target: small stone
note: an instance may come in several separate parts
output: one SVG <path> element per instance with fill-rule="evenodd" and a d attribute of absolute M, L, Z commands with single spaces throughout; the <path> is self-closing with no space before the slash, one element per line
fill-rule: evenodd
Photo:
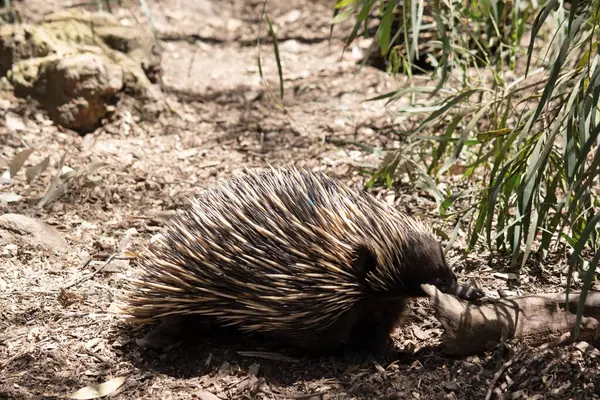
<path fill-rule="evenodd" d="M 588 357 L 594 358 L 599 356 L 600 355 L 600 351 L 590 344 L 584 341 L 580 341 L 582 342 L 577 343 L 574 347 L 583 353 Z"/>
<path fill-rule="evenodd" d="M 8 192 L 10 193 L 0 193 L 0 203 L 6 203 L 17 202 L 21 200 L 22 200 L 22 196 L 12 192 Z"/>
<path fill-rule="evenodd" d="M 395 201 L 396 197 L 394 192 L 390 192 L 385 196 L 385 200 L 389 205 L 393 205 Z"/>
<path fill-rule="evenodd" d="M 201 392 L 198 394 L 200 400 L 221 400 L 221 398 L 209 392 L 205 391 Z"/>
<path fill-rule="evenodd" d="M 102 236 L 98 239 L 97 243 L 100 248 L 104 250 L 114 250 L 116 247 L 117 243 L 116 239 L 112 237 Z"/>
<path fill-rule="evenodd" d="M 52 204 L 51 209 L 53 212 L 58 213 L 64 211 L 64 204 L 60 202 L 56 202 Z"/>
<path fill-rule="evenodd" d="M 283 51 L 294 54 L 299 53 L 301 49 L 301 45 L 297 40 L 291 39 L 285 41 L 281 43 L 280 48 Z"/>
<path fill-rule="evenodd" d="M 282 17 L 283 20 L 288 23 L 292 23 L 296 21 L 302 16 L 302 12 L 298 9 L 293 9 Z"/>
<path fill-rule="evenodd" d="M 12 182 L 12 180 L 10 175 L 10 171 L 11 170 L 7 169 L 0 176 L 0 184 L 11 184 Z"/>
<path fill-rule="evenodd" d="M 444 387 L 446 390 L 454 392 L 459 390 L 459 386 L 458 383 L 454 382 L 446 382 L 445 384 L 444 382 Z"/>
<path fill-rule="evenodd" d="M 334 120 L 334 124 L 339 127 L 344 127 L 346 124 L 345 120 L 341 118 L 337 118 Z"/>
<path fill-rule="evenodd" d="M 239 29 L 243 24 L 243 22 L 237 19 L 230 18 L 227 22 L 226 29 L 232 32 L 239 30 Z"/>
<path fill-rule="evenodd" d="M 471 372 L 478 372 L 480 369 L 481 368 L 477 365 L 473 363 L 467 361 L 463 361 L 462 360 L 461 365 L 466 371 Z"/>
<path fill-rule="evenodd" d="M 572 386 L 570 382 L 566 382 L 558 388 L 551 389 L 549 394 L 553 397 L 562 397 L 571 387 Z"/>
<path fill-rule="evenodd" d="M 21 131 L 26 129 L 26 127 L 23 121 L 18 115 L 11 113 L 7 113 L 5 117 L 6 128 L 7 127 L 9 131 Z"/>
<path fill-rule="evenodd" d="M 11 257 L 17 254 L 18 248 L 18 246 L 14 244 L 7 244 L 2 250 L 2 255 L 7 257 Z"/>

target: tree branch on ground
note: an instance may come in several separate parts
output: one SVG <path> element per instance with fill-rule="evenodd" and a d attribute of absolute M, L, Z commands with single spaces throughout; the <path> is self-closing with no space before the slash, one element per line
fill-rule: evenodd
<path fill-rule="evenodd" d="M 533 346 L 555 346 L 569 344 L 575 340 L 573 334 L 577 319 L 577 310 L 580 299 L 580 292 L 569 293 L 568 301 L 565 293 L 550 293 L 508 298 L 482 300 L 476 303 L 459 299 L 452 295 L 442 293 L 433 285 L 423 285 L 423 289 L 429 296 L 436 317 L 446 330 L 447 338 L 442 345 L 443 350 L 447 355 L 462 356 L 476 354 L 491 348 L 504 340 L 517 339 Z M 581 323 L 580 335 L 577 340 L 586 341 L 595 346 L 600 346 L 600 292 L 589 291 L 585 301 Z"/>

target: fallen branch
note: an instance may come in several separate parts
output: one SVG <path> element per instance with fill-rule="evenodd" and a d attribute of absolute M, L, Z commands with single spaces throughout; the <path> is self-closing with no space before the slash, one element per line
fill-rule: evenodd
<path fill-rule="evenodd" d="M 443 350 L 447 355 L 462 356 L 476 354 L 491 348 L 506 339 L 518 339 L 532 346 L 552 346 L 568 344 L 574 340 L 572 334 L 576 324 L 577 309 L 581 294 L 577 292 L 570 293 L 567 302 L 565 293 L 553 293 L 509 298 L 484 300 L 477 302 L 469 302 L 439 291 L 434 285 L 423 285 L 423 289 L 430 297 L 430 304 L 434 309 L 435 314 L 442 324 L 448 337 L 442 344 Z M 586 341 L 594 346 L 600 346 L 600 292 L 589 292 L 586 298 L 578 340 Z"/>

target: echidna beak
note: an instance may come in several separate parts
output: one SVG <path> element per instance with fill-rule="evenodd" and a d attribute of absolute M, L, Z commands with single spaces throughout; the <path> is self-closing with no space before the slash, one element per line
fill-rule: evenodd
<path fill-rule="evenodd" d="M 445 293 L 455 293 L 457 288 L 458 283 L 456 275 L 453 272 L 452 275 L 449 280 L 444 280 L 440 278 L 437 278 L 433 284 L 442 292 Z"/>

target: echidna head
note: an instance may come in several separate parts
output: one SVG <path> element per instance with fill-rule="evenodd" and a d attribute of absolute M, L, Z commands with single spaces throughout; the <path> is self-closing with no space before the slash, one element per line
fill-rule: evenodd
<path fill-rule="evenodd" d="M 435 285 L 439 290 L 445 293 L 452 293 L 456 290 L 457 278 L 451 267 L 447 263 L 440 243 L 431 235 L 424 233 L 417 233 L 406 237 L 401 249 L 397 249 L 399 257 L 395 257 L 391 265 L 385 265 L 385 260 L 376 256 L 376 254 L 365 249 L 359 252 L 354 265 L 364 269 L 365 282 L 374 293 L 385 291 L 387 295 L 399 295 L 405 297 L 421 297 L 426 296 L 420 285 L 425 284 Z"/>
<path fill-rule="evenodd" d="M 411 236 L 408 240 L 408 245 L 404 252 L 404 262 L 406 270 L 403 283 L 410 296 L 419 297 L 426 295 L 421 288 L 421 284 L 429 284 L 434 285 L 441 291 L 447 293 L 453 293 L 457 284 L 457 276 L 447 262 L 441 245 L 434 236 L 427 234 Z"/>

